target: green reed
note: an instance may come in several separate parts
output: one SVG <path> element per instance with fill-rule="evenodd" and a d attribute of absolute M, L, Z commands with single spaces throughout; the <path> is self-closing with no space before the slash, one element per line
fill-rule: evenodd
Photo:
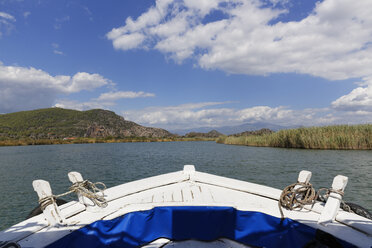
<path fill-rule="evenodd" d="M 243 136 L 239 137 L 225 136 L 221 137 L 216 141 L 219 143 L 239 145 L 256 146 L 278 147 L 289 148 L 323 149 L 372 149 L 372 124 L 364 124 L 362 125 L 341 125 L 317 127 L 310 127 L 294 129 L 282 130 L 271 134 Z"/>

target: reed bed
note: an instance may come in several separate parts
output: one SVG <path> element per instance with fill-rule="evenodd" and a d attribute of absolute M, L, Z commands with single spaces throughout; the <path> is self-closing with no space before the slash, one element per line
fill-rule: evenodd
<path fill-rule="evenodd" d="M 217 139 L 218 143 L 238 145 L 272 147 L 293 148 L 316 149 L 359 149 L 363 150 L 372 149 L 372 124 L 365 124 L 363 125 L 341 125 L 317 127 L 313 127 L 293 129 L 283 130 L 270 134 L 259 135 L 239 136 L 241 137 L 224 136 Z"/>

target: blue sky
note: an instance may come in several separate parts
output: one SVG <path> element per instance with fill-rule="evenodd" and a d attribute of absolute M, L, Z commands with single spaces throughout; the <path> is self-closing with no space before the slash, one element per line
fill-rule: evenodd
<path fill-rule="evenodd" d="M 303 0 L 157 0 L 60 1 L 32 0 L 0 0 L 0 114 L 54 106 L 82 110 L 101 108 L 112 110 L 128 119 L 144 125 L 174 129 L 211 126 L 239 125 L 243 123 L 265 122 L 287 126 L 370 123 L 372 119 L 372 18 L 369 11 L 372 7 L 372 2 L 368 0 L 325 0 L 321 1 Z"/>

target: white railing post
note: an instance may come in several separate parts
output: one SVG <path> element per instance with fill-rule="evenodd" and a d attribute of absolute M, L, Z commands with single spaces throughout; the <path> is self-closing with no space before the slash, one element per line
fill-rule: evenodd
<path fill-rule="evenodd" d="M 309 183 L 312 176 L 312 172 L 304 170 L 301 170 L 298 176 L 298 183 L 302 183 L 307 184 Z M 295 199 L 301 200 L 303 196 L 304 195 L 299 194 L 295 196 L 297 198 Z M 295 185 L 294 190 L 299 190 L 297 189 L 304 187 L 300 185 Z"/>
<path fill-rule="evenodd" d="M 195 166 L 193 165 L 184 165 L 183 172 L 183 173 L 189 177 L 188 179 L 191 181 L 194 181 L 195 170 Z"/>
<path fill-rule="evenodd" d="M 71 183 L 75 184 L 76 183 L 80 183 L 84 181 L 82 175 L 78 172 L 69 172 L 68 175 L 68 177 Z M 90 199 L 78 193 L 77 194 L 78 198 L 80 203 L 86 206 L 93 206 L 93 202 L 89 200 Z"/>
<path fill-rule="evenodd" d="M 101 210 L 101 208 L 97 206 L 96 205 L 92 200 L 85 196 L 80 194 L 78 190 L 77 194 L 79 201 L 81 204 L 85 205 L 87 211 L 92 212 L 97 212 Z M 82 176 L 79 172 L 69 172 L 68 175 L 69 180 L 74 184 L 83 182 L 84 180 Z"/>
<path fill-rule="evenodd" d="M 301 183 L 307 183 L 305 184 L 309 183 L 312 176 L 312 172 L 304 170 L 302 170 L 299 174 L 298 178 L 298 182 Z"/>
<path fill-rule="evenodd" d="M 49 224 L 50 225 L 54 226 L 55 225 L 62 225 L 66 223 L 66 222 L 65 218 L 61 215 L 59 208 L 54 200 L 52 200 L 53 196 L 51 188 L 49 182 L 42 180 L 34 180 L 32 184 L 34 189 L 37 193 L 39 198 L 39 201 L 44 199 L 45 201 L 46 199 L 45 204 L 40 204 L 42 205 L 41 207 L 44 215 Z"/>
<path fill-rule="evenodd" d="M 325 225 L 335 220 L 335 218 L 339 209 L 340 205 L 343 195 L 343 193 L 348 181 L 348 178 L 344 176 L 340 175 L 339 175 L 334 178 L 332 185 L 332 190 L 330 193 L 326 203 L 317 223 Z"/>

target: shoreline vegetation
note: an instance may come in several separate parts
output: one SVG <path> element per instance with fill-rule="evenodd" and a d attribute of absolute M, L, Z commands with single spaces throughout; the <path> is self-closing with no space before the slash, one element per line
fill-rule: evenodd
<path fill-rule="evenodd" d="M 315 127 L 304 127 L 293 129 L 283 129 L 276 132 L 265 128 L 253 131 L 247 131 L 226 136 L 214 130 L 207 133 L 191 132 L 181 136 L 171 133 L 165 129 L 142 126 L 134 122 L 127 120 L 111 111 L 100 109 L 81 111 L 59 108 L 48 108 L 5 114 L 0 114 L 0 146 L 48 145 L 61 144 L 106 143 L 143 142 L 199 141 L 214 141 L 221 144 L 266 147 L 317 149 L 372 150 L 372 124 L 352 125 L 339 125 Z"/>
<path fill-rule="evenodd" d="M 233 145 L 239 145 L 263 147 L 293 148 L 308 149 L 323 149 L 346 150 L 372 150 L 372 124 L 363 124 L 361 125 L 340 125 L 317 127 L 306 127 L 294 129 L 281 130 L 276 132 L 269 133 L 265 133 L 261 135 L 250 135 L 235 137 L 237 136 L 221 136 L 216 141 L 217 143 Z"/>
<path fill-rule="evenodd" d="M 73 144 L 106 143 L 122 143 L 145 142 L 163 142 L 186 141 L 214 141 L 221 144 L 263 147 L 289 148 L 306 149 L 322 149 L 345 150 L 372 150 L 372 124 L 365 124 L 361 125 L 340 125 L 317 127 L 305 127 L 294 129 L 288 129 L 275 132 L 267 129 L 263 129 L 255 131 L 249 131 L 238 134 L 229 135 L 229 136 L 222 135 L 218 137 L 208 137 L 208 135 L 201 133 L 192 133 L 191 135 L 167 137 L 111 137 L 91 137 L 87 138 L 79 137 L 70 138 L 46 139 L 22 138 L 18 139 L 8 139 L 0 138 L 0 146 L 15 146 L 38 145 Z"/>
<path fill-rule="evenodd" d="M 18 139 L 16 140 L 12 139 L 4 140 L 0 140 L 0 146 L 16 146 L 39 145 L 47 145 L 68 144 L 82 144 L 105 143 L 125 143 L 148 142 L 162 142 L 185 141 L 216 141 L 216 138 L 194 137 L 195 138 L 179 137 L 152 138 L 146 137 L 131 137 L 121 138 L 107 137 L 105 138 L 86 138 L 64 139 L 32 139 L 28 138 L 24 139 Z"/>

